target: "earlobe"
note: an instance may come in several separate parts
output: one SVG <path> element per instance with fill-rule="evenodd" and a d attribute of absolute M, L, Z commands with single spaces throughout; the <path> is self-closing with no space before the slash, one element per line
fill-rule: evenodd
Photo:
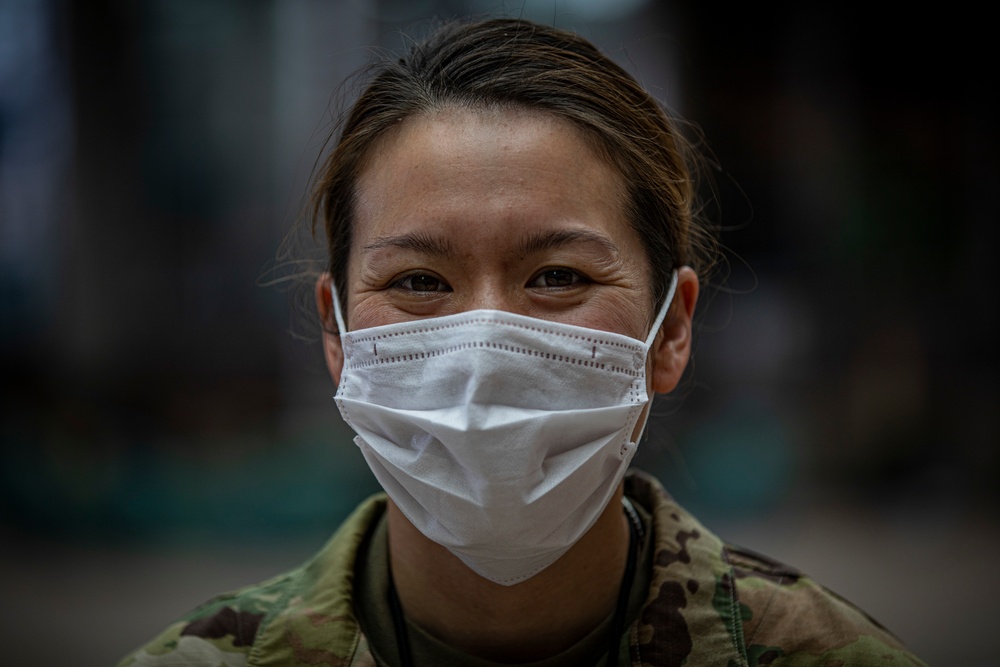
<path fill-rule="evenodd" d="M 678 282 L 673 301 L 668 313 L 654 342 L 652 354 L 651 382 L 652 390 L 657 393 L 669 393 L 676 388 L 690 359 L 692 342 L 692 323 L 700 288 L 697 275 L 692 268 L 685 266 L 678 269 Z"/>
<path fill-rule="evenodd" d="M 315 290 L 318 314 L 323 332 L 322 340 L 324 355 L 328 369 L 335 384 L 339 385 L 344 359 L 336 318 L 333 305 L 332 284 L 329 273 L 324 273 L 318 278 Z"/>

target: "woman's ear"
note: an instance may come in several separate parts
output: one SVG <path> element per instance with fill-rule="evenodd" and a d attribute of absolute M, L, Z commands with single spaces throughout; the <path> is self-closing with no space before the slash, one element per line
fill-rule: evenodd
<path fill-rule="evenodd" d="M 652 390 L 657 393 L 668 393 L 674 390 L 678 384 L 690 358 L 692 341 L 692 323 L 700 287 L 697 275 L 692 268 L 685 266 L 678 269 L 678 281 L 672 303 L 654 342 L 651 357 Z"/>
<path fill-rule="evenodd" d="M 318 312 L 322 329 L 322 341 L 326 363 L 335 384 L 339 385 L 344 359 L 336 318 L 333 305 L 332 284 L 331 279 L 328 273 L 323 273 L 317 280 L 315 291 Z"/>

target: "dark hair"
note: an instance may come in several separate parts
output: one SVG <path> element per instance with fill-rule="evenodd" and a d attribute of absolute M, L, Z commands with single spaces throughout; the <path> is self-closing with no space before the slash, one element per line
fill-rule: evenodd
<path fill-rule="evenodd" d="M 452 105 L 474 108 L 518 108 L 542 110 L 572 121 L 593 139 L 600 154 L 623 176 L 627 216 L 647 251 L 656 305 L 662 301 L 674 267 L 690 265 L 704 277 L 711 267 L 715 247 L 713 239 L 699 219 L 696 181 L 698 156 L 681 132 L 677 121 L 628 73 L 584 39 L 569 32 L 519 19 L 491 19 L 483 21 L 447 23 L 422 42 L 415 42 L 404 57 L 376 65 L 372 77 L 344 120 L 339 139 L 322 167 L 313 192 L 313 230 L 322 219 L 327 235 L 330 273 L 346 308 L 346 271 L 353 225 L 356 184 L 372 147 L 402 118 Z"/>

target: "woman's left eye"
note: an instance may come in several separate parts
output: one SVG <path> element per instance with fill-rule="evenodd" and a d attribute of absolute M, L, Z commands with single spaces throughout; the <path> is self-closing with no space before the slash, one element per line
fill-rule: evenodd
<path fill-rule="evenodd" d="M 564 268 L 551 268 L 543 271 L 536 275 L 529 283 L 529 287 L 555 288 L 562 287 L 567 287 L 583 282 L 583 277 L 573 270 Z"/>

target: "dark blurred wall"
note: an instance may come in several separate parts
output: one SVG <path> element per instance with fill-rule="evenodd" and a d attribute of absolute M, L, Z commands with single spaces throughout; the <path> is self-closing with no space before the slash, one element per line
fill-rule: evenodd
<path fill-rule="evenodd" d="M 289 334 L 302 326 L 284 290 L 265 287 L 279 244 L 298 219 L 310 170 L 331 125 L 326 106 L 339 82 L 364 62 L 372 18 L 345 16 L 337 3 L 150 2 L 13 2 L 5 6 L 3 29 L 16 40 L 7 51 L 3 137 L 5 182 L 4 232 L 20 245 L 4 253 L 3 360 L 8 399 L 4 407 L 4 516 L 28 533 L 133 539 L 192 525 L 217 533 L 210 505 L 238 498 L 273 469 L 270 457 L 290 450 L 288 479 L 266 491 L 288 504 L 286 484 L 303 493 L 293 477 L 296 464 L 314 470 L 338 468 L 345 452 L 323 442 L 326 468 L 295 459 L 296 447 L 322 446 L 312 438 L 313 421 L 294 418 L 303 383 L 330 422 L 336 422 L 330 382 L 308 345 Z M 287 510 L 236 509 L 222 522 L 276 531 L 299 522 L 330 527 L 321 503 L 291 504 Z M 63 116 L 39 129 L 28 121 L 56 103 Z M 12 151 L 26 142 L 46 169 L 25 174 L 25 151 Z M 24 185 L 42 190 L 49 207 L 28 209 Z M 17 77 L 18 71 L 41 56 L 48 67 Z M 14 236 L 16 226 L 34 230 L 35 237 Z M 49 140 L 54 128 L 63 132 L 59 144 Z M 200 469 L 207 479 L 193 484 Z M 348 492 L 345 508 L 357 498 Z"/>
<path fill-rule="evenodd" d="M 749 284 L 740 275 L 753 272 L 757 291 L 732 298 L 733 322 L 703 349 L 708 376 L 722 378 L 736 391 L 775 398 L 777 411 L 792 409 L 802 421 L 794 448 L 809 461 L 808 477 L 864 501 L 986 503 L 995 509 L 1000 437 L 995 407 L 1000 403 L 996 386 L 998 309 L 986 292 L 998 279 L 992 185 L 998 174 L 998 138 L 986 68 L 986 28 L 956 6 L 935 13 L 889 12 L 875 16 L 833 3 L 787 5 L 779 12 L 741 4 L 716 13 L 695 2 L 679 10 L 685 27 L 687 114 L 701 124 L 726 173 L 721 179 L 723 223 L 739 228 L 721 237 L 732 251 L 735 288 Z"/>

